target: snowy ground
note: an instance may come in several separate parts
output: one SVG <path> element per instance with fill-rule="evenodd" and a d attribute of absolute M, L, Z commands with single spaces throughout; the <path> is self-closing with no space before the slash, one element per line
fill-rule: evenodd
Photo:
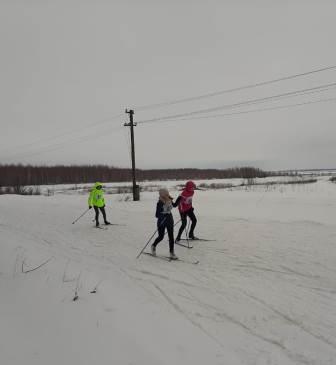
<path fill-rule="evenodd" d="M 86 196 L 61 194 L 52 197 L 0 195 L 0 347 L 1 365 L 111 364 L 122 365 L 206 365 L 249 365 L 336 364 L 336 221 L 336 185 L 322 177 L 316 184 L 243 188 L 231 191 L 225 190 L 197 192 L 194 201 L 198 219 L 197 235 L 217 240 L 212 242 L 197 242 L 191 251 L 177 246 L 177 255 L 187 261 L 200 260 L 198 265 L 181 262 L 167 262 L 147 256 L 135 257 L 155 228 L 154 213 L 157 193 L 143 193 L 141 202 L 123 202 L 118 195 L 106 196 L 109 220 L 123 224 L 103 230 L 93 229 L 92 212 L 74 225 L 70 224 L 86 207 Z M 167 243 L 162 241 L 157 253 L 164 255 L 168 253 Z M 31 272 L 26 272 L 49 260 L 45 265 Z M 72 301 L 77 290 L 79 300 Z"/>

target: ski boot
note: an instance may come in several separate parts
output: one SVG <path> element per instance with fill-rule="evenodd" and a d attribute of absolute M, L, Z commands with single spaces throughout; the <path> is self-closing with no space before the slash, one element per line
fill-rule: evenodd
<path fill-rule="evenodd" d="M 151 252 L 152 256 L 156 257 L 154 256 L 156 256 L 156 245 L 155 247 L 153 243 L 151 246 Z"/>
<path fill-rule="evenodd" d="M 104 224 L 107 225 L 111 225 L 111 223 L 107 221 L 105 221 Z"/>
<path fill-rule="evenodd" d="M 170 260 L 178 260 L 178 257 L 176 256 L 174 252 L 170 252 L 170 257 L 169 255 Z"/>

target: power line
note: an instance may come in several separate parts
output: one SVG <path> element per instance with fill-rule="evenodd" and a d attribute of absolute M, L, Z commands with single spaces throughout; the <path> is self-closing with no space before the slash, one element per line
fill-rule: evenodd
<path fill-rule="evenodd" d="M 106 118 L 89 124 L 83 127 L 77 127 L 69 130 L 63 133 L 52 136 L 48 138 L 42 138 L 29 143 L 13 147 L 16 149 L 28 148 L 32 146 L 34 147 L 42 142 L 42 146 L 43 148 L 43 144 L 47 143 L 51 141 L 56 140 L 63 137 L 68 137 L 76 133 L 80 130 L 84 131 L 88 128 L 91 128 L 104 123 L 110 122 L 115 119 L 120 118 L 124 115 L 123 114 L 119 114 L 117 115 L 111 116 L 110 118 Z M 8 152 L 8 148 L 5 149 L 0 152 L 5 154 L 7 150 Z"/>
<path fill-rule="evenodd" d="M 335 102 L 336 98 L 324 98 L 326 99 L 313 100 L 305 102 L 278 106 L 251 110 L 220 114 L 198 116 L 190 118 L 180 118 L 165 120 L 165 122 L 181 121 L 185 121 L 197 119 L 206 119 L 219 118 L 236 115 L 255 113 L 266 111 L 278 110 L 283 109 L 288 109 L 296 107 L 314 104 L 328 102 Z M 33 156 L 37 154 L 43 153 L 47 153 L 61 148 L 65 146 L 70 142 L 73 143 L 77 143 L 84 142 L 88 140 L 97 138 L 101 136 L 101 131 L 93 135 L 77 138 L 73 141 L 68 141 L 54 145 L 45 147 L 32 152 L 15 154 L 14 156 L 11 156 L 11 159 L 22 156 Z M 130 144 L 128 138 L 124 138 L 127 140 L 126 144 L 127 144 L 129 156 L 131 158 Z M 119 126 L 112 129 L 110 131 L 125 130 L 123 127 Z M 128 134 L 130 133 L 128 130 Z"/>
<path fill-rule="evenodd" d="M 14 159 L 22 156 L 23 157 L 29 156 L 29 157 L 33 156 L 37 154 L 46 153 L 52 151 L 57 150 L 64 147 L 70 143 L 78 143 L 85 142 L 89 140 L 97 138 L 102 136 L 102 131 L 98 131 L 100 132 L 93 135 L 84 136 L 75 138 L 69 141 L 66 141 L 49 146 L 40 147 L 35 151 L 22 152 L 14 154 L 15 155 L 11 155 L 6 159 Z M 113 128 L 109 130 L 109 132 L 114 131 L 122 130 L 123 128 L 122 126 L 118 126 Z"/>
<path fill-rule="evenodd" d="M 305 76 L 330 70 L 336 69 L 336 65 L 335 65 L 312 70 L 307 72 L 290 75 L 279 78 L 246 85 L 238 87 L 215 92 L 205 94 L 197 96 L 174 100 L 160 103 L 141 106 L 138 107 L 137 110 L 145 110 L 158 107 L 171 105 L 178 104 L 186 102 L 194 101 L 216 96 L 224 94 L 257 87 L 279 82 L 282 81 L 289 80 Z M 89 124 L 83 127 L 77 127 L 60 134 L 55 135 L 48 138 L 39 139 L 29 143 L 23 145 L 15 146 L 16 149 L 28 148 L 31 146 L 35 146 L 41 143 L 44 144 L 51 141 L 61 138 L 70 136 L 79 131 L 77 130 L 85 130 L 93 127 L 100 124 L 109 122 L 114 119 L 120 118 L 124 115 L 122 113 Z M 2 154 L 7 152 L 9 148 L 2 150 Z"/>
<path fill-rule="evenodd" d="M 306 76 L 322 72 L 336 69 L 336 65 L 315 69 L 307 72 L 294 74 L 274 79 L 246 85 L 224 90 L 191 97 L 138 107 L 137 109 L 143 111 L 154 108 L 172 105 L 199 100 L 212 97 L 243 90 L 267 85 Z M 221 106 L 168 116 L 140 121 L 139 124 L 150 123 L 160 121 L 176 120 L 183 117 L 212 112 L 223 109 L 235 108 L 265 102 L 279 98 L 303 95 L 310 93 L 325 91 L 328 88 L 334 87 L 336 83 L 331 83 L 333 84 L 324 85 L 308 89 L 299 90 L 258 99 L 254 99 L 243 101 L 238 103 L 225 105 Z M 46 138 L 36 140 L 27 144 L 14 147 L 18 149 L 33 147 L 34 150 L 39 143 L 45 144 L 56 139 L 70 136 L 78 132 L 78 130 L 86 130 L 101 124 L 109 122 L 114 119 L 120 118 L 124 115 L 120 113 L 105 119 L 91 123 L 83 127 L 77 127 L 60 134 Z M 33 154 L 42 153 L 40 151 L 57 149 L 73 141 L 65 141 L 52 146 L 40 146 L 39 152 L 32 152 Z M 240 111 L 242 112 L 228 113 L 224 115 L 244 114 L 257 111 Z M 267 110 L 280 109 L 287 106 L 279 107 L 260 109 L 260 111 Z M 88 138 L 97 138 L 95 137 L 81 137 L 76 143 L 80 142 Z M 313 103 L 313 102 L 295 104 L 294 106 L 303 105 Z M 199 119 L 206 117 L 195 117 Z M 207 116 L 210 118 L 215 116 Z"/>
<path fill-rule="evenodd" d="M 336 86 L 336 82 L 328 84 L 313 87 L 284 93 L 256 99 L 250 99 L 236 103 L 231 104 L 227 104 L 220 106 L 182 113 L 173 115 L 155 118 L 139 121 L 138 124 L 152 123 L 162 121 L 190 116 L 200 114 L 204 114 L 220 110 L 240 107 L 254 104 L 258 103 L 262 103 L 281 98 L 304 95 L 306 94 L 324 91 L 331 88 Z"/>
<path fill-rule="evenodd" d="M 200 100 L 225 94 L 244 90 L 258 87 L 289 80 L 314 74 L 322 72 L 336 69 L 336 65 L 332 65 L 334 66 L 329 66 L 317 69 L 312 70 L 307 72 L 294 74 L 278 78 L 260 82 L 249 84 L 242 86 L 228 89 L 214 92 L 208 93 L 201 95 L 179 99 L 153 104 L 146 105 L 135 108 L 138 111 L 143 111 L 156 108 L 173 105 Z"/>
<path fill-rule="evenodd" d="M 276 110 L 281 109 L 288 109 L 296 107 L 325 102 L 329 102 L 336 101 L 336 98 L 329 98 L 327 99 L 322 99 L 305 102 L 285 105 L 258 109 L 243 111 L 228 113 L 211 115 L 199 116 L 189 118 L 185 118 L 171 119 L 165 121 L 165 122 L 184 121 L 199 119 L 203 119 L 220 118 L 228 116 L 238 115 L 243 114 L 247 114 L 259 112 Z"/>

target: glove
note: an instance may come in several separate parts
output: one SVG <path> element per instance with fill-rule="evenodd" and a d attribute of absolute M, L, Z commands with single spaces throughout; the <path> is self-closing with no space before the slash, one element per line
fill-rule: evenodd
<path fill-rule="evenodd" d="M 89 209 L 92 209 L 92 206 L 89 206 Z"/>

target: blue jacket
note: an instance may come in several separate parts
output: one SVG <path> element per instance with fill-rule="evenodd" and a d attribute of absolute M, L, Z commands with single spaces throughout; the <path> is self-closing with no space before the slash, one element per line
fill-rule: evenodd
<path fill-rule="evenodd" d="M 162 222 L 163 220 L 169 218 L 167 217 L 172 218 L 172 214 L 171 212 L 172 208 L 177 206 L 179 204 L 171 202 L 173 203 L 170 205 L 164 204 L 160 199 L 157 203 L 156 209 L 156 213 L 155 215 L 158 220 L 158 223 Z"/>

